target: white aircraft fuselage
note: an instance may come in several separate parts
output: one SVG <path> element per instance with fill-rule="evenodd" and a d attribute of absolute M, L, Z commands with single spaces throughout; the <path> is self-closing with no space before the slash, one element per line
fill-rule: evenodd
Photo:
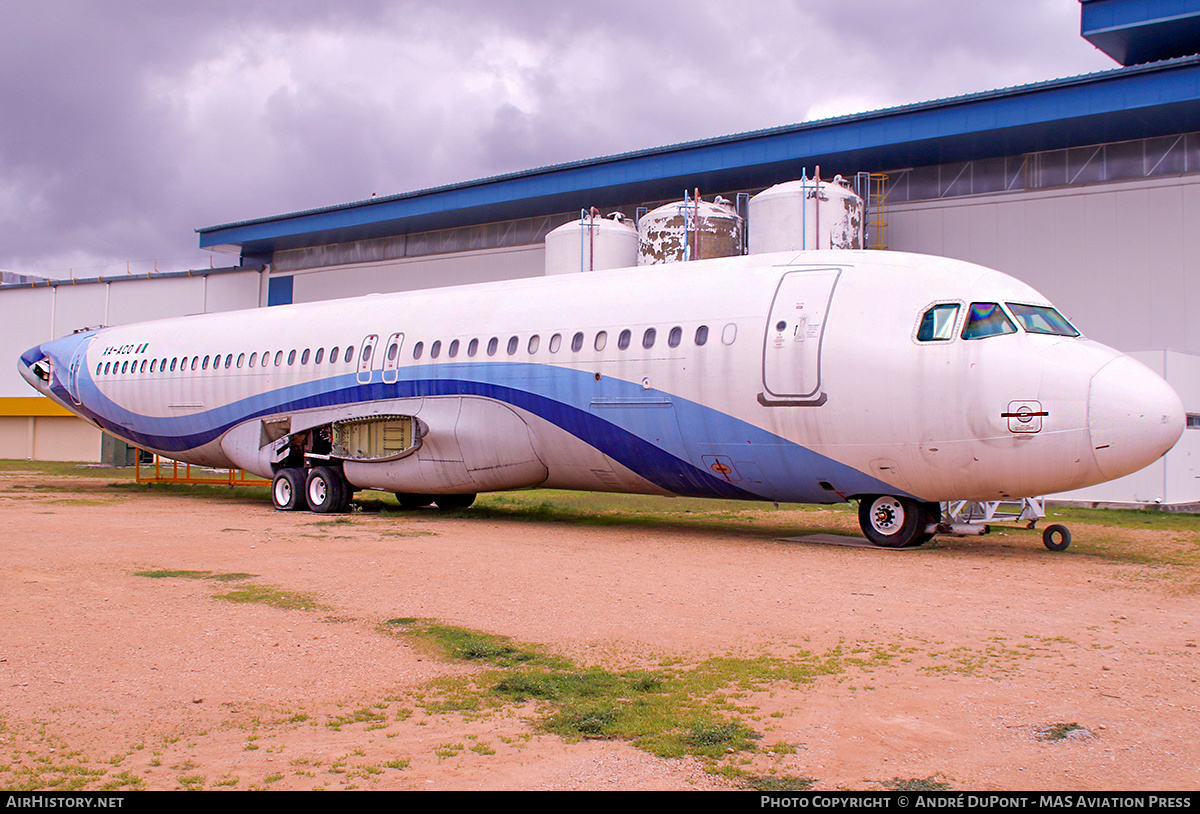
<path fill-rule="evenodd" d="M 270 478 L 290 469 L 289 489 L 305 488 L 305 472 L 331 474 L 335 511 L 355 489 L 374 488 L 429 498 L 540 486 L 544 487 L 812 503 L 889 499 L 874 506 L 868 536 L 885 545 L 920 542 L 940 500 L 989 501 L 1067 491 L 1123 476 L 1156 460 L 1176 443 L 1185 424 L 1178 395 L 1157 374 L 1121 353 L 1082 336 L 1036 290 L 1003 273 L 956 260 L 877 251 L 808 251 L 707 260 L 184 317 L 82 332 L 36 346 L 21 356 L 20 373 L 39 391 L 118 438 L 183 462 L 237 468 Z M 896 511 L 918 515 L 919 532 L 894 530 Z M 325 493 L 309 491 L 308 503 L 323 511 Z M 276 506 L 290 509 L 285 488 L 276 494 Z"/>

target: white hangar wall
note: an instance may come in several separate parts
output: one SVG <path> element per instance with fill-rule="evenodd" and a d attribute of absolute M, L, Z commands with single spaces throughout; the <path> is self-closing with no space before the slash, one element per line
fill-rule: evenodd
<path fill-rule="evenodd" d="M 996 268 L 1029 283 L 1048 297 L 1085 335 L 1123 351 L 1160 373 L 1179 393 L 1187 413 L 1200 416 L 1200 320 L 1191 317 L 1200 300 L 1200 176 L 1187 175 L 1010 193 L 958 197 L 898 204 L 886 211 L 886 240 L 890 249 L 948 256 Z M 1177 445 L 1163 460 L 1125 478 L 1054 498 L 1095 503 L 1200 504 L 1200 428 L 1190 425 Z"/>
<path fill-rule="evenodd" d="M 293 302 L 300 303 L 359 296 L 374 293 L 389 293 L 538 276 L 544 273 L 544 244 L 418 256 L 293 271 Z"/>
<path fill-rule="evenodd" d="M 101 459 L 102 435 L 99 429 L 77 418 L 33 392 L 17 371 L 16 360 L 23 351 L 38 343 L 70 334 L 73 330 L 101 325 L 116 325 L 155 319 L 256 307 L 265 300 L 265 274 L 257 267 L 250 269 L 210 270 L 164 274 L 148 277 L 116 277 L 29 287 L 0 288 L 0 324 L 5 326 L 0 339 L 0 381 L 0 459 L 19 459 L 96 462 Z"/>
<path fill-rule="evenodd" d="M 1189 304 L 1200 303 L 1200 203 L 1200 175 L 1190 175 L 904 203 L 887 209 L 885 241 L 890 249 L 927 253 L 971 261 L 1006 272 L 1034 286 L 1056 304 L 1087 336 L 1124 351 L 1170 348 L 1200 354 L 1200 321 L 1188 320 Z"/>

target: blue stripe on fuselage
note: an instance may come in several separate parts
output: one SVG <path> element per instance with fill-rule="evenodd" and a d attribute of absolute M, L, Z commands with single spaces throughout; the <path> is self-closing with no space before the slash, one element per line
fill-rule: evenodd
<path fill-rule="evenodd" d="M 380 371 L 375 371 L 371 383 L 361 384 L 353 373 L 287 386 L 206 411 L 179 417 L 147 417 L 126 410 L 100 393 L 87 370 L 79 381 L 84 404 L 105 428 L 140 445 L 166 452 L 183 452 L 209 443 L 244 421 L 283 413 L 376 401 L 429 396 L 476 396 L 492 399 L 526 411 L 557 426 L 660 487 L 678 495 L 825 503 L 839 498 L 817 484 L 820 480 L 832 483 L 840 494 L 896 493 L 895 489 L 862 473 L 769 432 L 703 405 L 608 376 L 597 381 L 592 373 L 557 366 L 498 362 L 415 366 L 400 369 L 397 383 L 379 382 Z M 596 409 L 596 405 L 628 405 L 625 409 Z"/>

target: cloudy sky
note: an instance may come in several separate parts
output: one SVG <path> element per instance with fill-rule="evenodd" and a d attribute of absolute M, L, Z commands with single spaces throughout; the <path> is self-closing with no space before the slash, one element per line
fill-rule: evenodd
<path fill-rule="evenodd" d="M 1080 37 L 1078 0 L 751 0 L 581 3 L 573 0 L 444 0 L 439 4 L 401 0 L 189 0 L 188 4 L 129 0 L 13 0 L 0 17 L 0 268 L 52 278 L 208 266 L 194 228 L 368 198 L 565 161 L 809 120 L 1112 68 L 1117 65 Z"/>

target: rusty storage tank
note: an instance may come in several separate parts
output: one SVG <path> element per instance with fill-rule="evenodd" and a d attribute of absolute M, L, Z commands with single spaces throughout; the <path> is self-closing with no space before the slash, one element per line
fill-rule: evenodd
<path fill-rule="evenodd" d="M 551 275 L 637 266 L 638 246 L 638 232 L 622 213 L 614 212 L 605 218 L 591 214 L 558 227 L 547 234 L 545 241 L 545 275 Z"/>
<path fill-rule="evenodd" d="M 802 179 L 778 184 L 752 197 L 749 202 L 749 250 L 752 254 L 778 251 L 812 249 L 860 249 L 865 247 L 865 206 L 862 198 L 855 194 L 848 183 L 839 174 L 831 182 L 818 179 Z"/>
<path fill-rule="evenodd" d="M 720 197 L 710 204 L 697 196 L 680 201 L 663 205 L 642 216 L 638 224 L 639 248 L 638 265 L 645 265 L 739 255 L 743 253 L 744 222 L 731 203 Z"/>

